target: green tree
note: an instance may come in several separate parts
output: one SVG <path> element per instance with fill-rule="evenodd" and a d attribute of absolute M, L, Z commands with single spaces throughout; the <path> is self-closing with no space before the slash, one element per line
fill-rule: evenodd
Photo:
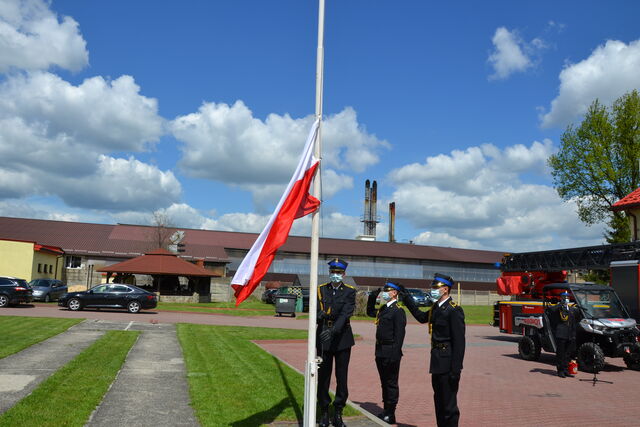
<path fill-rule="evenodd" d="M 549 158 L 548 163 L 551 168 L 555 187 L 559 195 L 565 200 L 575 200 L 578 207 L 578 215 L 583 222 L 590 225 L 606 221 L 608 227 L 604 237 L 610 243 L 626 242 L 630 240 L 630 231 L 624 213 L 610 211 L 611 205 L 639 187 L 640 149 L 640 97 L 636 89 L 617 99 L 609 109 L 596 100 L 591 104 L 581 124 L 577 127 L 569 125 L 561 137 L 561 149 Z"/>

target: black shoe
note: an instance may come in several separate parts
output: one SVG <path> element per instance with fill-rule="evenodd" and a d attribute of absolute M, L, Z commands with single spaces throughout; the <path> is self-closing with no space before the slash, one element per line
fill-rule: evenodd
<path fill-rule="evenodd" d="M 566 376 L 564 371 L 558 371 L 558 376 L 561 378 L 565 378 Z"/>
<path fill-rule="evenodd" d="M 318 426 L 321 427 L 330 427 L 329 416 L 328 410 L 322 410 L 321 413 L 319 420 Z"/>
<path fill-rule="evenodd" d="M 396 424 L 395 412 L 390 412 L 383 415 L 385 416 L 380 418 L 385 422 L 389 424 Z"/>
<path fill-rule="evenodd" d="M 333 419 L 333 426 L 336 427 L 346 427 L 346 424 L 343 422 L 342 417 L 342 409 L 336 409 L 335 412 Z"/>

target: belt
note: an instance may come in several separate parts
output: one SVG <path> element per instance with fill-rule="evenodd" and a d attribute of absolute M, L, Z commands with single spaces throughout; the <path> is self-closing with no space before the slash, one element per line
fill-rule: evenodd
<path fill-rule="evenodd" d="M 445 349 L 449 347 L 449 344 L 447 343 L 432 343 L 432 348 L 443 349 Z"/>

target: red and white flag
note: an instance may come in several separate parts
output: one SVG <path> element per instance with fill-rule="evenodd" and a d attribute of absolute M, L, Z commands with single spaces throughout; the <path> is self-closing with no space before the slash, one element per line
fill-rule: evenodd
<path fill-rule="evenodd" d="M 315 120 L 306 142 L 302 156 L 294 174 L 269 221 L 241 263 L 231 282 L 236 299 L 236 306 L 246 299 L 256 288 L 268 270 L 278 248 L 285 243 L 294 220 L 313 212 L 319 207 L 320 201 L 309 194 L 309 188 L 320 161 L 313 156 L 314 144 L 318 130 L 319 121 Z"/>

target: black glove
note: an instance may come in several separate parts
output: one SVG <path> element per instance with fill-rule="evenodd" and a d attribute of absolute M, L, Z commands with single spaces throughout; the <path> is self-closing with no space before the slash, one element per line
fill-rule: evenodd
<path fill-rule="evenodd" d="M 329 345 L 331 341 L 333 333 L 333 328 L 327 328 L 321 332 L 319 336 L 320 340 L 323 345 Z"/>
<path fill-rule="evenodd" d="M 450 372 L 449 375 L 449 384 L 452 391 L 457 392 L 459 387 L 460 376 L 460 372 Z"/>
<path fill-rule="evenodd" d="M 373 291 L 372 290 L 372 295 L 373 295 L 377 298 L 378 296 L 381 292 L 382 291 L 381 288 L 379 288 L 377 289 Z"/>
<path fill-rule="evenodd" d="M 326 319 L 327 315 L 324 311 L 319 311 L 317 315 L 317 321 L 319 322 L 325 319 Z"/>

